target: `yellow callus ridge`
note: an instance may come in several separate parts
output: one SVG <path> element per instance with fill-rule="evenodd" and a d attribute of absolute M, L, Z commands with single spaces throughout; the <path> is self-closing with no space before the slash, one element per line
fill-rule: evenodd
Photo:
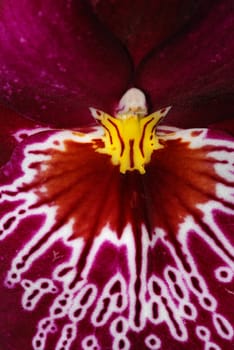
<path fill-rule="evenodd" d="M 128 171 L 132 171 L 136 170 L 143 174 L 145 173 L 145 165 L 149 163 L 153 152 L 163 147 L 156 134 L 156 127 L 161 118 L 166 114 L 168 109 L 164 109 L 147 116 L 143 117 L 133 113 L 130 113 L 119 115 L 115 118 L 101 111 L 96 111 L 96 115 L 95 117 L 104 128 L 104 134 L 102 138 L 103 143 L 100 147 L 100 143 L 96 143 L 95 147 L 97 152 L 110 155 L 113 165 L 119 165 L 121 174 L 124 174 Z"/>

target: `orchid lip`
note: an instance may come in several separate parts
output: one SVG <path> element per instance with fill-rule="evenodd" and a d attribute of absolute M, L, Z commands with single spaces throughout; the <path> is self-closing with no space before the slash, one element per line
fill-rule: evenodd
<path fill-rule="evenodd" d="M 112 122 L 120 128 L 121 123 L 128 126 L 124 141 L 132 138 L 131 122 L 139 124 L 151 119 L 155 121 L 170 108 L 156 112 L 156 119 L 149 115 L 142 117 L 129 113 L 122 119 L 112 117 L 99 110 L 91 109 L 99 124 L 92 132 L 56 131 L 44 132 L 29 137 L 28 142 L 22 143 L 16 157 L 3 169 L 0 206 L 3 214 L 0 230 L 0 240 L 7 240 L 9 236 L 15 237 L 12 261 L 6 274 L 5 285 L 11 288 L 7 293 L 13 293 L 13 289 L 18 283 L 22 288 L 22 309 L 33 313 L 40 309 L 40 302 L 50 295 L 48 310 L 36 320 L 34 335 L 31 340 L 34 350 L 46 350 L 46 340 L 52 338 L 57 341 L 56 350 L 61 348 L 62 342 L 67 341 L 67 349 L 73 349 L 73 342 L 78 344 L 78 348 L 88 349 L 88 343 L 99 344 L 101 349 L 110 348 L 114 350 L 122 348 L 115 345 L 121 336 L 117 329 L 122 328 L 121 339 L 129 349 L 132 333 L 136 334 L 147 347 L 153 342 L 158 345 L 163 344 L 163 337 L 156 326 L 164 325 L 173 342 L 188 342 L 190 324 L 199 340 L 203 341 L 204 326 L 199 320 L 199 313 L 201 309 L 219 336 L 228 342 L 233 335 L 229 318 L 218 309 L 218 297 L 209 287 L 210 279 L 199 268 L 196 240 L 206 247 L 206 254 L 216 254 L 220 262 L 210 268 L 211 282 L 214 278 L 220 283 L 231 283 L 231 246 L 214 218 L 214 210 L 224 211 L 225 215 L 233 214 L 233 161 L 232 157 L 233 143 L 229 140 L 213 139 L 205 129 L 187 130 L 178 130 L 172 133 L 155 133 L 162 147 L 154 150 L 148 163 L 140 164 L 134 158 L 134 169 L 125 169 L 127 162 L 114 165 L 114 153 L 103 127 Z M 39 278 L 33 276 L 33 268 L 38 265 L 57 243 L 60 248 L 54 249 L 63 252 L 59 258 L 54 254 L 55 260 L 48 270 L 41 271 Z M 102 346 L 104 331 L 108 345 Z M 22 244 L 18 248 L 18 237 L 22 238 Z M 63 329 L 58 325 L 64 322 Z"/>

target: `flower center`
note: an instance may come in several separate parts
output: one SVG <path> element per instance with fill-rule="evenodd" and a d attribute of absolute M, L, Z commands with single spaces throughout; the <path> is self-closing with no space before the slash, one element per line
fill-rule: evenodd
<path fill-rule="evenodd" d="M 141 175 L 145 173 L 145 165 L 149 163 L 151 159 L 152 153 L 156 150 L 163 148 L 156 133 L 156 127 L 159 122 L 168 112 L 170 107 L 158 111 L 147 116 L 147 112 L 145 96 L 140 90 L 134 88 L 127 91 L 120 101 L 116 116 L 115 118 L 99 110 L 91 108 L 91 112 L 95 119 L 102 125 L 104 132 L 102 139 L 102 144 L 98 143 L 95 146 L 97 152 L 106 154 L 111 156 L 112 164 L 120 166 L 120 172 L 124 174 L 128 171 L 139 171 Z"/>

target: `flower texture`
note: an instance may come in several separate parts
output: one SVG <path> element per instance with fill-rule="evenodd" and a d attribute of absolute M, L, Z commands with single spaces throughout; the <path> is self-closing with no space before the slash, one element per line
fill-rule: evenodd
<path fill-rule="evenodd" d="M 158 349 L 167 350 L 231 350 L 233 345 L 233 293 L 234 161 L 233 55 L 234 51 L 233 32 L 234 26 L 233 1 L 183 1 L 128 1 L 95 0 L 21 1 L 3 0 L 0 5 L 0 116 L 1 120 L 0 141 L 0 213 L 0 279 L 0 342 L 2 350 L 96 350 Z"/>

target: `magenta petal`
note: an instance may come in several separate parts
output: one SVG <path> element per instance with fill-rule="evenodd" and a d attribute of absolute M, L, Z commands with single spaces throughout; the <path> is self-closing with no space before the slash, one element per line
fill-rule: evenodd
<path fill-rule="evenodd" d="M 230 0 L 222 2 L 218 2 L 212 7 L 207 15 L 196 26 L 192 26 L 189 30 L 173 41 L 161 51 L 156 51 L 145 63 L 140 69 L 138 75 L 138 85 L 148 93 L 154 110 L 165 105 L 172 105 L 177 115 L 169 116 L 167 120 L 168 123 L 185 127 L 206 126 L 212 122 L 221 119 L 227 119 L 233 117 L 234 108 L 233 105 L 233 95 L 234 83 L 233 76 L 234 62 L 233 58 L 234 52 L 234 45 L 233 36 L 234 28 L 233 1 Z"/>
<path fill-rule="evenodd" d="M 230 119 L 232 120 L 225 120 L 215 123 L 211 124 L 210 127 L 211 129 L 222 130 L 234 136 L 234 119 Z"/>
<path fill-rule="evenodd" d="M 0 131 L 0 166 L 4 164 L 9 160 L 13 150 L 14 150 L 15 146 L 28 136 L 39 131 L 43 127 L 34 122 L 26 119 L 15 112 L 0 104 L 0 126 L 1 124 Z"/>
<path fill-rule="evenodd" d="M 93 11 L 98 17 L 107 27 L 111 31 L 125 44 L 134 60 L 136 64 L 154 47 L 159 45 L 172 36 L 179 30 L 203 7 L 210 1 L 195 1 L 177 0 L 170 1 L 156 0 L 151 0 L 146 2 L 143 0 L 138 0 L 133 2 L 129 0 L 113 1 L 100 0 L 102 1 L 89 0 L 93 7 Z"/>
<path fill-rule="evenodd" d="M 9 103 L 16 110 L 30 118 L 59 126 L 77 126 L 90 123 L 92 121 L 87 107 L 92 106 L 112 111 L 114 105 L 126 88 L 129 78 L 130 66 L 128 57 L 121 45 L 98 23 L 85 1 L 32 1 L 26 0 L 22 2 L 8 1 L 1 2 L 0 23 L 0 92 L 2 101 Z"/>

